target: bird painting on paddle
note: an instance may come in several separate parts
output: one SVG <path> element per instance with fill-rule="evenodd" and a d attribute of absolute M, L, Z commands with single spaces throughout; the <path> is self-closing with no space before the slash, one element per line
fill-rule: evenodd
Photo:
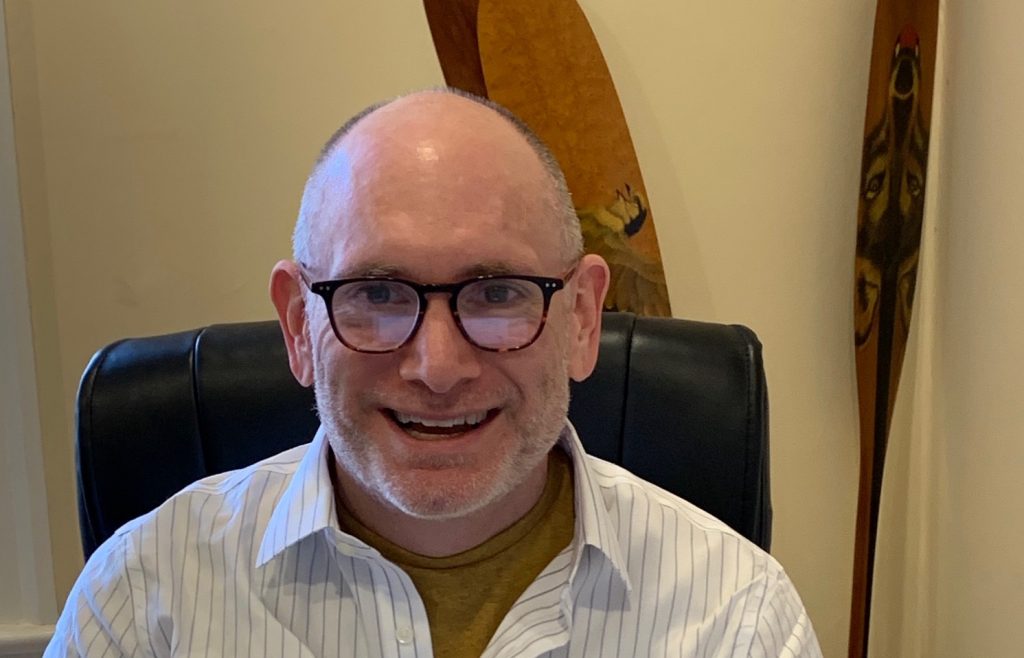
<path fill-rule="evenodd" d="M 644 315 L 657 316 L 670 316 L 668 293 L 661 261 L 634 247 L 630 240 L 642 229 L 650 213 L 645 197 L 627 183 L 622 190 L 616 190 L 614 200 L 607 207 L 577 208 L 586 250 L 600 255 L 610 264 L 611 280 L 604 307 L 609 310 L 630 310 Z"/>

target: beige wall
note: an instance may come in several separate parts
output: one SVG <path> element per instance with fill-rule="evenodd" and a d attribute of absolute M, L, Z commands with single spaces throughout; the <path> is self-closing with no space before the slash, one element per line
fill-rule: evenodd
<path fill-rule="evenodd" d="M 1024 644 L 1024 561 L 1020 556 L 1024 540 L 1022 476 L 1024 472 L 1024 396 L 1019 373 L 1024 360 L 1024 257 L 1024 190 L 1021 167 L 1024 162 L 1024 74 L 1024 46 L 1015 27 L 1024 22 L 1024 5 L 1008 1 L 979 4 L 959 3 L 949 7 L 948 34 L 949 38 L 945 194 L 939 210 L 941 216 L 939 288 L 942 294 L 937 306 L 935 356 L 936 392 L 932 406 L 936 427 L 933 449 L 933 537 L 927 548 L 932 552 L 931 585 L 935 594 L 935 655 L 1016 655 Z"/>
<path fill-rule="evenodd" d="M 58 597 L 63 597 L 80 566 L 71 461 L 72 402 L 79 374 L 93 350 L 118 337 L 176 330 L 205 323 L 271 317 L 264 286 L 270 265 L 283 255 L 307 167 L 321 142 L 344 117 L 373 100 L 442 81 L 420 2 L 302 3 L 146 3 L 7 0 L 6 5 L 27 258 Z M 606 54 L 628 116 L 658 223 L 674 311 L 680 316 L 749 324 L 764 341 L 772 406 L 775 554 L 795 578 L 828 656 L 844 654 L 851 566 L 857 451 L 850 298 L 859 158 L 874 1 L 733 3 L 581 0 Z M 952 11 L 951 43 L 964 57 L 950 67 L 944 113 L 951 133 L 943 179 L 949 187 L 926 237 L 921 300 L 894 429 L 883 525 L 875 655 L 967 655 L 974 635 L 997 656 L 998 638 L 1022 608 L 1019 567 L 1001 565 L 1024 537 L 1024 522 L 1013 508 L 1012 474 L 1024 472 L 1023 420 L 1010 369 L 1024 357 L 1017 333 L 1024 322 L 1014 283 L 1021 280 L 1021 195 L 1012 170 L 1024 144 L 1012 119 L 1021 116 L 1020 47 L 1009 30 L 1024 11 L 1008 5 L 998 13 Z"/>
<path fill-rule="evenodd" d="M 22 226 L 4 17 L 0 11 L 0 529 L 0 600 L 0 656 L 29 650 L 33 645 L 26 635 L 45 635 L 49 630 L 38 626 L 52 622 L 57 610 L 54 594 L 53 575 L 39 423 L 32 329 L 30 321 L 24 245 Z"/>

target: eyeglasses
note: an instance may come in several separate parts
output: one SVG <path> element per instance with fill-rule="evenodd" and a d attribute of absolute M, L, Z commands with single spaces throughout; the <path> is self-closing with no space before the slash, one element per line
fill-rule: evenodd
<path fill-rule="evenodd" d="M 502 352 L 524 349 L 536 341 L 544 327 L 552 295 L 562 289 L 575 272 L 575 266 L 560 278 L 520 275 L 486 275 L 448 284 L 425 284 L 389 277 L 362 277 L 310 282 L 304 271 L 301 276 L 312 292 L 324 299 L 333 331 L 340 342 L 352 350 L 368 353 L 385 353 L 397 350 L 412 340 L 422 323 L 427 306 L 427 294 L 448 294 L 450 310 L 461 333 L 470 344 L 487 351 Z"/>

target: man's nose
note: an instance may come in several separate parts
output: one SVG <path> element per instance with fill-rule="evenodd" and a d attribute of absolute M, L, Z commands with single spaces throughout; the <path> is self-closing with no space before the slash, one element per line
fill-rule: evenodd
<path fill-rule="evenodd" d="M 400 367 L 400 374 L 406 381 L 420 381 L 435 393 L 446 393 L 452 390 L 460 383 L 478 377 L 481 371 L 478 350 L 468 342 L 459 329 L 449 307 L 448 299 L 442 295 L 432 295 L 428 302 L 422 324 L 410 343 L 403 348 L 404 353 Z"/>

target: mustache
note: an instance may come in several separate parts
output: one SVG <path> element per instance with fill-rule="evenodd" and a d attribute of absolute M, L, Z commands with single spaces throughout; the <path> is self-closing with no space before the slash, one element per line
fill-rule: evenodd
<path fill-rule="evenodd" d="M 330 381 L 320 378 L 313 384 L 317 407 L 321 409 L 325 406 L 338 410 L 344 398 L 348 398 L 350 408 L 381 408 L 440 413 L 452 410 L 465 411 L 485 411 L 508 406 L 522 401 L 523 394 L 512 385 L 482 388 L 478 383 L 468 382 L 444 393 L 438 393 L 417 382 L 406 382 L 398 388 L 372 387 L 363 388 L 354 396 L 341 393 L 341 385 L 331 376 Z"/>
<path fill-rule="evenodd" d="M 367 391 L 358 397 L 365 406 L 405 410 L 415 410 L 427 412 L 442 412 L 450 410 L 471 411 L 484 411 L 505 406 L 519 399 L 519 395 L 514 391 L 504 387 L 498 390 L 489 390 L 485 393 L 468 389 L 461 391 L 452 391 L 441 394 L 423 390 L 383 391 Z"/>

